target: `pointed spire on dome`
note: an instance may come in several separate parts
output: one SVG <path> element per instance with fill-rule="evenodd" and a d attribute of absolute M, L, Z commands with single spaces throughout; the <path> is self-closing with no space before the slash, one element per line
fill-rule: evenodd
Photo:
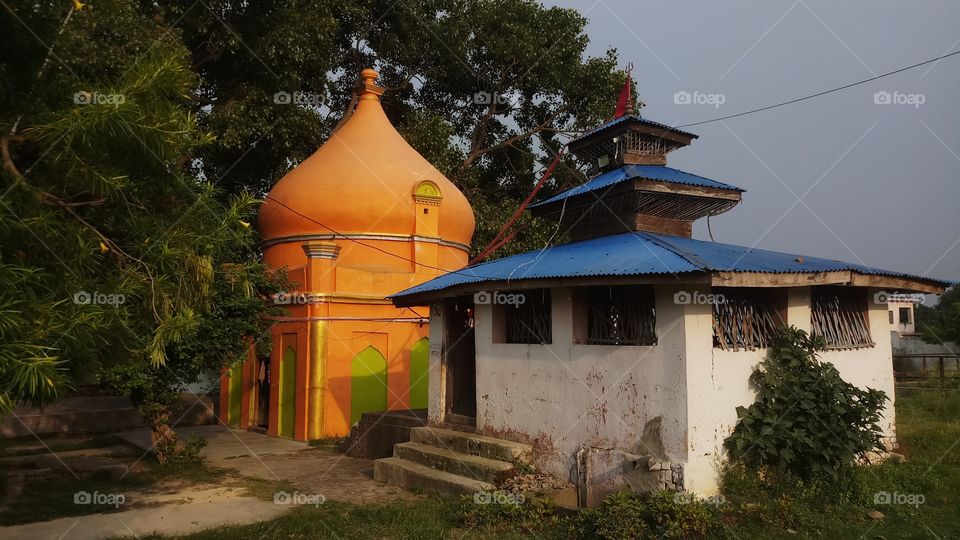
<path fill-rule="evenodd" d="M 379 101 L 380 96 L 384 93 L 384 88 L 377 85 L 375 83 L 379 76 L 378 72 L 371 68 L 366 68 L 361 73 L 362 85 L 361 89 L 360 100 L 375 100 Z"/>

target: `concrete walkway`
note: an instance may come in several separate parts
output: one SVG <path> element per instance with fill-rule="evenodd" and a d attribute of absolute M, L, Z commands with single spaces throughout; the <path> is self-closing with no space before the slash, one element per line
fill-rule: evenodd
<path fill-rule="evenodd" d="M 300 496 L 313 500 L 341 501 L 363 503 L 411 500 L 420 496 L 397 487 L 372 480 L 373 462 L 311 447 L 304 443 L 216 425 L 176 429 L 184 439 L 194 435 L 205 437 L 209 441 L 202 453 L 212 467 L 234 469 L 244 476 L 289 482 Z M 244 495 L 242 488 L 204 485 L 180 489 L 165 493 L 132 493 L 126 502 L 134 507 L 117 512 L 57 519 L 49 521 L 0 528 L 0 538 L 24 538 L 32 540 L 59 539 L 101 539 L 113 536 L 140 537 L 149 534 L 183 535 L 226 524 L 247 524 L 271 519 L 292 507 Z M 134 430 L 119 434 L 127 443 L 139 447 L 145 452 L 150 448 L 149 430 Z"/>
<path fill-rule="evenodd" d="M 214 488 L 154 498 L 146 497 L 138 498 L 137 503 L 148 503 L 148 507 L 135 508 L 124 511 L 56 519 L 49 521 L 0 528 L 0 538 L 39 540 L 53 539 L 86 540 L 98 540 L 115 536 L 130 537 L 140 537 L 150 534 L 182 535 L 227 524 L 246 524 L 271 519 L 290 508 L 252 497 L 240 496 L 237 491 L 227 488 Z"/>

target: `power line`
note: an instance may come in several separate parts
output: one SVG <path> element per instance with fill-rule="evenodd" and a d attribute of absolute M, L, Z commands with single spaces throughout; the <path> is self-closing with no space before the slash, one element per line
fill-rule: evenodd
<path fill-rule="evenodd" d="M 678 128 L 683 128 L 701 125 L 743 116 L 780 107 L 811 99 L 846 89 L 860 85 L 909 70 L 960 54 L 959 50 L 934 58 L 859 81 L 816 93 L 775 104 L 717 118 L 676 126 Z"/>
<path fill-rule="evenodd" d="M 467 277 L 491 280 L 497 278 L 469 273 L 465 273 L 459 270 L 452 270 L 426 264 L 388 251 L 378 247 L 361 241 L 341 233 L 321 222 L 292 208 L 267 194 L 264 198 L 273 201 L 293 213 L 318 225 L 328 230 L 337 238 L 348 240 L 365 247 L 420 266 L 436 270 L 445 273 L 449 273 L 463 275 Z"/>

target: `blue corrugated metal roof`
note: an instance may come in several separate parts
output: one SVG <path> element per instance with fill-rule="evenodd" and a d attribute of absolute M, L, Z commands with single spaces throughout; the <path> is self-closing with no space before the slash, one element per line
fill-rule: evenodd
<path fill-rule="evenodd" d="M 716 271 L 782 273 L 810 273 L 842 270 L 871 275 L 882 275 L 927 280 L 947 287 L 953 283 L 828 259 L 810 257 L 680 237 L 640 232 L 630 232 L 565 244 L 503 258 L 445 274 L 417 286 L 395 294 L 394 298 L 442 290 L 459 285 L 508 280 L 667 274 Z"/>
<path fill-rule="evenodd" d="M 638 115 L 628 114 L 608 121 L 585 132 L 570 141 L 571 144 L 575 144 L 579 140 L 622 123 L 629 121 L 633 121 L 642 123 L 651 126 L 665 129 L 680 133 L 698 139 L 698 135 L 678 129 L 669 125 L 650 120 Z"/>
<path fill-rule="evenodd" d="M 675 169 L 667 166 L 649 165 L 625 165 L 615 169 L 601 174 L 592 178 L 583 184 L 560 193 L 554 196 L 530 205 L 529 208 L 533 208 L 579 195 L 608 188 L 625 181 L 637 179 L 647 179 L 679 184 L 700 186 L 744 192 L 741 188 Z"/>

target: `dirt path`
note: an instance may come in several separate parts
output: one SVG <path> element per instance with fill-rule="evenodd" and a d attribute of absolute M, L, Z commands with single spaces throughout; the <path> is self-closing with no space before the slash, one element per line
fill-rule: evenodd
<path fill-rule="evenodd" d="M 289 504 L 276 504 L 268 494 L 258 492 L 259 497 L 250 496 L 235 474 L 225 474 L 214 484 L 191 484 L 187 482 L 166 482 L 141 491 L 131 491 L 126 494 L 125 509 L 115 512 L 61 518 L 48 521 L 0 528 L 0 538 L 24 538 L 32 540 L 59 539 L 100 539 L 115 536 L 139 537 L 152 533 L 183 535 L 226 524 L 247 524 L 274 518 L 290 508 Z M 303 443 L 218 426 L 178 429 L 182 436 L 200 435 L 209 441 L 202 453 L 211 467 L 227 469 L 248 477 L 280 482 L 288 486 L 273 496 L 279 499 L 295 497 L 301 501 L 339 501 L 359 503 L 412 500 L 420 496 L 402 489 L 372 480 L 373 461 L 349 457 L 327 450 L 312 448 Z M 124 433 L 125 441 L 148 448 L 149 436 L 144 430 Z"/>
<path fill-rule="evenodd" d="M 137 502 L 148 506 L 133 508 L 125 511 L 64 518 L 43 522 L 0 528 L 0 538 L 20 538 L 34 540 L 57 539 L 86 540 L 97 540 L 114 536 L 140 537 L 152 533 L 171 535 L 182 535 L 226 524 L 244 524 L 271 519 L 285 511 L 288 507 L 248 496 L 242 496 L 242 488 L 209 488 L 195 491 L 139 497 Z"/>

